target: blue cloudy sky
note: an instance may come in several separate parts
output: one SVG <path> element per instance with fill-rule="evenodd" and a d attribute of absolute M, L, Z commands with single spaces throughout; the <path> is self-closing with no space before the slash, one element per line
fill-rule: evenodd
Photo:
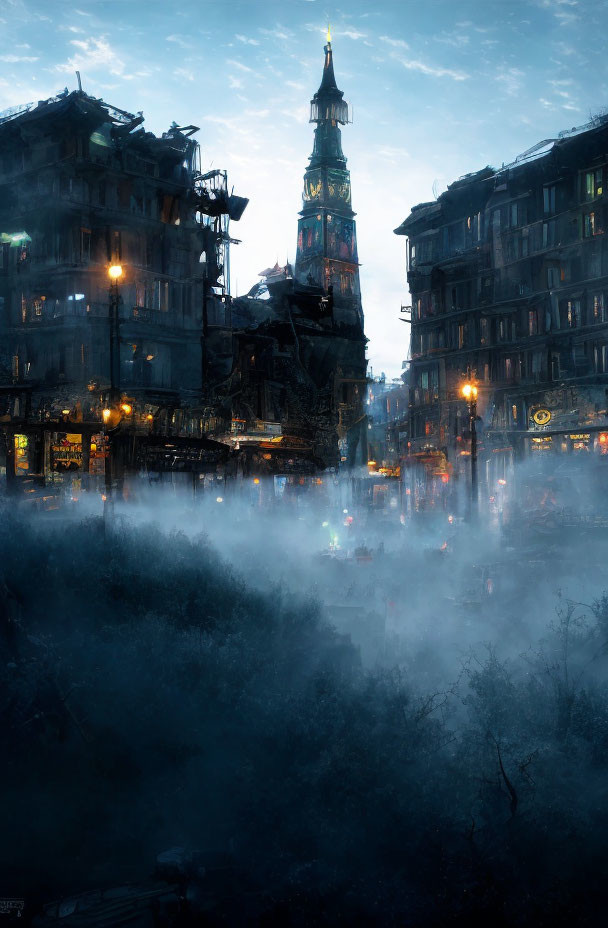
<path fill-rule="evenodd" d="M 84 90 L 130 112 L 144 110 L 147 128 L 160 133 L 173 121 L 199 125 L 203 166 L 226 167 L 236 192 L 252 199 L 243 219 L 232 230 L 243 242 L 232 250 L 232 291 L 245 292 L 257 279 L 257 272 L 277 260 L 294 259 L 303 170 L 312 146 L 312 127 L 308 123 L 308 103 L 320 80 L 326 22 L 331 21 L 337 82 L 353 105 L 355 121 L 342 132 L 352 178 L 353 205 L 357 212 L 362 286 L 370 360 L 375 374 L 398 375 L 407 352 L 408 327 L 398 320 L 400 304 L 409 302 L 405 277 L 404 241 L 392 232 L 416 202 L 431 199 L 456 177 L 489 163 L 496 166 L 564 128 L 582 124 L 608 106 L 605 39 L 608 29 L 608 0 L 303 0 L 0 0 L 0 109 L 53 95 L 66 86 L 75 89 L 75 69 L 81 70 Z"/>

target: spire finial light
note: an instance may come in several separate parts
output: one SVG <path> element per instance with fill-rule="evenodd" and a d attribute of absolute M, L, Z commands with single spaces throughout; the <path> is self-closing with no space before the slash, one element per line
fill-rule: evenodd
<path fill-rule="evenodd" d="M 330 25 L 328 22 L 327 33 L 327 42 L 330 43 L 331 43 L 331 32 Z"/>

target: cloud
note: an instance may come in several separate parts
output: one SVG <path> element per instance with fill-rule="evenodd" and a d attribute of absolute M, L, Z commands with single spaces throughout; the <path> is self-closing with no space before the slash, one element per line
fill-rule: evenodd
<path fill-rule="evenodd" d="M 171 42 L 181 47 L 186 49 L 190 49 L 193 47 L 191 42 L 186 38 L 178 34 L 172 34 L 166 37 L 166 42 Z"/>
<path fill-rule="evenodd" d="M 497 73 L 495 77 L 496 82 L 500 84 L 507 95 L 514 96 L 518 94 L 522 86 L 523 82 L 524 72 L 516 67 L 508 68 L 502 67 Z"/>
<path fill-rule="evenodd" d="M 177 68 L 173 71 L 173 75 L 178 78 L 192 82 L 196 79 L 193 71 L 182 68 Z"/>
<path fill-rule="evenodd" d="M 245 36 L 240 34 L 236 34 L 235 37 L 237 40 L 244 44 L 255 46 L 257 46 L 260 44 L 258 40 L 251 38 Z"/>
<path fill-rule="evenodd" d="M 573 9 L 578 6 L 578 0 L 541 0 L 541 7 L 550 11 L 561 26 L 568 26 L 579 20 L 578 14 Z"/>
<path fill-rule="evenodd" d="M 291 30 L 279 25 L 273 29 L 269 29 L 261 28 L 258 30 L 260 33 L 269 37 L 283 40 L 287 40 L 294 37 L 294 34 Z"/>
<path fill-rule="evenodd" d="M 39 58 L 35 56 L 22 56 L 11 54 L 5 55 L 0 55 L 0 61 L 7 63 L 31 63 L 39 60 Z"/>
<path fill-rule="evenodd" d="M 468 45 L 470 41 L 470 37 L 468 35 L 461 33 L 448 33 L 444 32 L 437 36 L 434 36 L 434 40 L 439 43 L 459 48 Z"/>
<path fill-rule="evenodd" d="M 250 67 L 236 60 L 232 59 L 227 59 L 226 63 L 231 65 L 236 68 L 244 72 L 253 73 L 253 69 Z"/>
<path fill-rule="evenodd" d="M 447 77 L 456 81 L 463 81 L 468 79 L 469 75 L 465 72 L 431 65 L 416 59 L 405 59 L 394 54 L 394 57 L 408 70 L 416 71 L 429 76 L 438 77 Z"/>
<path fill-rule="evenodd" d="M 357 40 L 361 38 L 366 38 L 367 34 L 360 32 L 350 28 L 346 29 L 337 30 L 337 34 L 351 38 L 353 40 Z"/>
<path fill-rule="evenodd" d="M 409 153 L 406 149 L 397 147 L 388 146 L 384 146 L 377 150 L 376 153 L 378 157 L 388 160 L 391 164 L 396 164 L 405 158 L 409 158 L 411 157 Z"/>
<path fill-rule="evenodd" d="M 85 40 L 73 40 L 69 43 L 77 49 L 77 53 L 66 62 L 55 66 L 56 71 L 64 73 L 72 73 L 77 70 L 84 72 L 92 72 L 100 70 L 115 75 L 124 75 L 125 66 L 123 62 L 116 54 L 109 44 L 105 35 L 98 38 L 92 37 Z"/>
<path fill-rule="evenodd" d="M 243 89 L 243 81 L 240 79 L 232 75 L 228 76 L 230 90 L 231 89 Z"/>
<path fill-rule="evenodd" d="M 386 36 L 379 36 L 380 40 L 391 46 L 405 49 L 409 49 L 408 43 L 401 39 L 394 39 L 390 37 Z"/>

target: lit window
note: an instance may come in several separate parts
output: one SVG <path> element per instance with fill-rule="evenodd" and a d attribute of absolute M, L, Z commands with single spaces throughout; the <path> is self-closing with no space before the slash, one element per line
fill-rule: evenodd
<path fill-rule="evenodd" d="M 589 212 L 591 213 L 584 214 L 583 221 L 583 237 L 587 238 L 596 235 L 596 221 L 594 212 Z"/>
<path fill-rule="evenodd" d="M 604 293 L 597 293 L 593 295 L 593 321 L 597 323 L 606 321 L 605 308 L 605 297 Z"/>
<path fill-rule="evenodd" d="M 586 172 L 584 178 L 584 198 L 587 200 L 591 200 L 603 194 L 603 170 L 600 168 Z"/>

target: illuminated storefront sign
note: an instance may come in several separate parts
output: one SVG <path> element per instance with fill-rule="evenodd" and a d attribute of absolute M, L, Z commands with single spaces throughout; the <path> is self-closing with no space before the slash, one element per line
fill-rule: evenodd
<path fill-rule="evenodd" d="M 548 436 L 542 437 L 532 437 L 532 448 L 539 450 L 547 450 L 551 448 L 552 444 L 552 437 Z"/>

